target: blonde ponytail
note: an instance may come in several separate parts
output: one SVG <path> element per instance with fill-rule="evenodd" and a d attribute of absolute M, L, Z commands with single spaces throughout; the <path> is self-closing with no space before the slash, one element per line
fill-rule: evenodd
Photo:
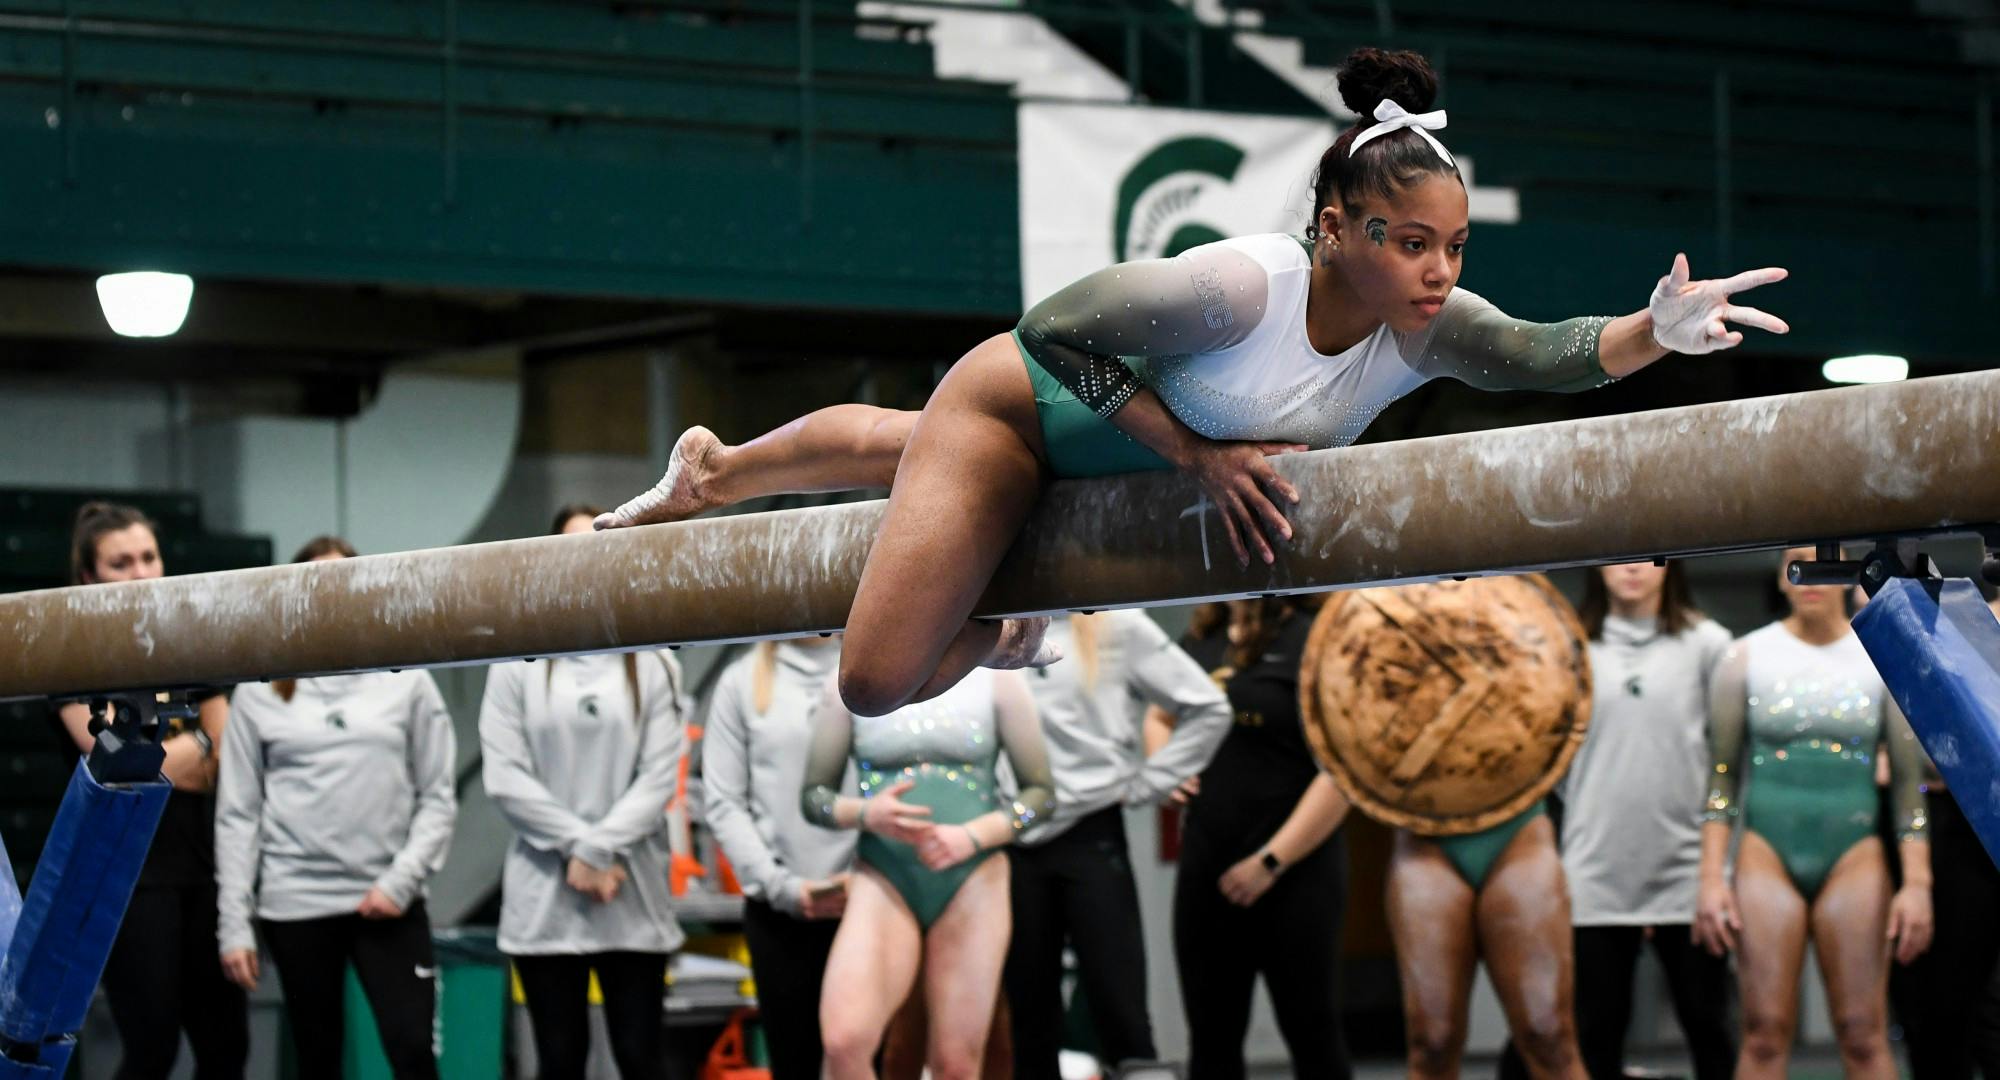
<path fill-rule="evenodd" d="M 765 713 L 772 703 L 776 669 L 776 642 L 768 640 L 756 643 L 752 660 L 752 702 L 754 710 L 759 716 Z"/>
<path fill-rule="evenodd" d="M 1103 623 L 1109 616 L 1104 613 L 1073 614 L 1069 618 L 1075 649 L 1075 656 L 1080 669 L 1082 684 L 1087 691 L 1095 691 L 1099 673 L 1099 646 Z"/>

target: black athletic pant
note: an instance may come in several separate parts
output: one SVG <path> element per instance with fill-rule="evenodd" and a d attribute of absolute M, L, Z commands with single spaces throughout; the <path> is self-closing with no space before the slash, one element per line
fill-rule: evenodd
<path fill-rule="evenodd" d="M 779 911 L 763 901 L 751 899 L 744 903 L 744 930 L 757 990 L 759 1020 L 764 1027 L 773 1080 L 816 1080 L 822 1074 L 823 1054 L 819 1022 L 822 981 L 839 920 L 804 920 Z"/>
<path fill-rule="evenodd" d="M 1015 1080 L 1056 1080 L 1065 1021 L 1062 987 L 1062 956 L 1065 943 L 1075 952 L 1101 1059 L 1108 1065 L 1157 1058 L 1146 1003 L 1146 959 L 1136 886 L 1131 868 L 1122 810 L 1113 805 L 1081 819 L 1048 843 L 1010 848 L 1013 933 L 1005 968 L 1005 989 L 1010 1007 Z"/>
<path fill-rule="evenodd" d="M 1935 935 L 1931 948 L 1910 966 L 1891 964 L 1890 995 L 1905 1035 L 1915 1080 L 1969 1080 L 1977 1066 L 1988 1078 L 2000 1078 L 2000 1051 L 1992 1031 L 1981 1031 L 1980 1013 L 2000 960 L 2000 874 L 1949 792 L 1939 790 L 1928 793 Z M 1900 860 L 1891 860 L 1900 878 Z"/>
<path fill-rule="evenodd" d="M 1251 839 L 1241 835 L 1216 836 L 1198 826 L 1202 815 L 1190 814 L 1174 894 L 1173 935 L 1190 1041 L 1189 1080 L 1238 1080 L 1246 1073 L 1242 1047 L 1249 1021 L 1254 979 L 1262 974 L 1291 1060 L 1291 1076 L 1341 1080 L 1351 1076 L 1339 1011 L 1338 977 L 1346 882 L 1345 838 L 1339 832 L 1289 870 L 1248 909 L 1231 904 L 1218 889 L 1221 875 L 1270 833 Z"/>
<path fill-rule="evenodd" d="M 661 1034 L 664 1017 L 666 953 L 619 952 L 573 955 L 512 956 L 524 993 L 532 1027 L 538 1062 L 538 1080 L 583 1080 L 590 1047 L 588 980 L 593 968 L 597 974 L 612 1054 L 622 1080 L 664 1080 Z"/>
<path fill-rule="evenodd" d="M 259 920 L 259 926 L 281 986 L 289 1025 L 295 1047 L 300 1080 L 338 1080 L 342 1076 L 345 1032 L 345 973 L 351 963 L 368 1000 L 387 1062 L 398 1080 L 434 1080 L 439 1076 L 433 1042 L 437 987 L 430 926 L 423 902 L 417 901 L 397 919 L 368 919 L 355 914 L 291 921 Z"/>
<path fill-rule="evenodd" d="M 1624 1048 L 1631 1015 L 1633 984 L 1645 930 L 1637 926 L 1595 926 L 1574 928 L 1576 1023 L 1583 1062 L 1593 1080 L 1620 1080 L 1623 1074 Z M 1686 1037 L 1697 1080 L 1728 1080 L 1734 1070 L 1736 1054 L 1728 1007 L 1731 981 L 1727 960 L 1713 956 L 1692 942 L 1690 924 L 1654 926 L 1651 945 L 1665 972 L 1675 1014 Z"/>
<path fill-rule="evenodd" d="M 216 935 L 217 893 L 212 884 L 178 887 L 143 886 L 135 890 L 107 961 L 102 982 L 123 1048 L 116 1080 L 164 1080 L 173 1069 L 184 1030 L 194 1053 L 196 1080 L 241 1080 L 249 1047 L 246 993 L 223 975 Z"/>

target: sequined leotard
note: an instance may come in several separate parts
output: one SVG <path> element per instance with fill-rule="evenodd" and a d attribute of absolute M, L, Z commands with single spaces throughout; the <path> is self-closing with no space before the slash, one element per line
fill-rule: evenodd
<path fill-rule="evenodd" d="M 1208 439 L 1297 441 L 1316 449 L 1351 444 L 1383 409 L 1428 380 L 1445 375 L 1484 389 L 1584 390 L 1609 381 L 1598 362 L 1599 337 L 1609 317 L 1584 317 L 1546 325 L 1513 319 L 1470 291 L 1454 288 L 1425 328 L 1407 335 L 1384 326 L 1336 356 L 1315 351 L 1305 329 L 1312 268 L 1305 246 L 1287 235 L 1267 234 L 1226 240 L 1194 248 L 1174 258 L 1124 263 L 1093 273 L 1034 305 L 1014 331 L 1035 393 L 1048 461 L 1060 477 L 1166 468 L 1168 463 L 1105 420 L 1141 388 L 1152 388 L 1180 421 Z"/>
<path fill-rule="evenodd" d="M 1738 816 L 1776 851 L 1796 887 L 1809 902 L 1818 894 L 1839 858 L 1856 843 L 1875 834 L 1879 806 L 1874 781 L 1876 753 L 1889 753 L 1896 829 L 1903 840 L 1922 837 L 1926 824 L 1922 791 L 1923 756 L 1912 730 L 1889 696 L 1859 640 L 1852 632 L 1825 646 L 1805 643 L 1778 622 L 1739 639 L 1721 664 L 1712 688 L 1710 735 L 1714 759 L 1706 819 L 1731 821 Z"/>
<path fill-rule="evenodd" d="M 831 697 L 816 711 L 814 739 L 804 778 L 803 809 L 807 819 L 827 828 L 838 827 L 834 808 L 848 757 L 855 759 L 861 796 L 866 800 L 907 779 L 915 786 L 900 795 L 901 801 L 930 807 L 934 825 L 961 825 L 996 809 L 1005 809 L 1018 831 L 1046 820 L 1054 810 L 1054 789 L 1040 728 L 1024 685 L 1015 686 L 1026 708 L 1011 712 L 996 705 L 995 684 L 998 679 L 1020 680 L 1016 673 L 977 669 L 939 696 L 878 717 L 853 717 Z M 856 848 L 857 859 L 879 871 L 902 896 L 921 926 L 927 930 L 943 913 L 962 883 L 993 850 L 983 849 L 964 862 L 944 870 L 929 870 L 908 843 L 863 831 Z M 1019 796 L 1007 801 L 995 782 L 995 765 L 1003 749 L 1019 783 Z"/>

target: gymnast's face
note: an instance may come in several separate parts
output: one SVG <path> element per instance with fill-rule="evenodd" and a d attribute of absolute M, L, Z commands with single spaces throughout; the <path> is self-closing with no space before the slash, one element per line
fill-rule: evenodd
<path fill-rule="evenodd" d="M 1469 227 L 1468 199 L 1464 186 L 1456 176 L 1431 174 L 1400 190 L 1394 199 L 1371 197 L 1358 204 L 1351 215 L 1331 207 L 1321 209 L 1321 229 L 1339 239 L 1332 258 L 1373 319 L 1405 333 L 1423 329 L 1435 316 L 1462 273 L 1462 253 Z"/>
<path fill-rule="evenodd" d="M 1607 593 L 1623 604 L 1642 604 L 1661 595 L 1668 568 L 1649 561 L 1603 566 L 1601 572 Z"/>
<path fill-rule="evenodd" d="M 577 514 L 571 516 L 563 525 L 560 531 L 562 535 L 581 533 L 588 533 L 593 531 L 593 519 L 590 515 L 582 514 Z"/>
<path fill-rule="evenodd" d="M 163 575 L 163 565 L 155 536 L 150 528 L 142 524 L 136 524 L 103 534 L 96 540 L 94 565 L 90 577 L 91 582 L 112 582 L 157 578 Z"/>
<path fill-rule="evenodd" d="M 1809 546 L 1785 550 L 1778 566 L 1779 588 L 1789 604 L 1793 614 L 1810 618 L 1832 614 L 1844 614 L 1844 586 L 1801 586 L 1792 584 L 1788 579 L 1787 568 L 1792 561 L 1817 559 L 1816 551 Z"/>

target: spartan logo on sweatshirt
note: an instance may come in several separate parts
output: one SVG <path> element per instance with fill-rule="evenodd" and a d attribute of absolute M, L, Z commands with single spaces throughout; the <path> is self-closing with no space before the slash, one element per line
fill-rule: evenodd
<path fill-rule="evenodd" d="M 1633 674 L 1626 679 L 1624 687 L 1629 696 L 1636 698 L 1643 697 L 1643 689 L 1640 674 Z"/>
<path fill-rule="evenodd" d="M 579 710 L 584 714 L 594 719 L 599 717 L 598 700 L 596 694 L 586 694 L 580 699 Z"/>
<path fill-rule="evenodd" d="M 344 731 L 348 727 L 342 711 L 336 709 L 325 716 L 325 723 L 331 728 Z"/>

